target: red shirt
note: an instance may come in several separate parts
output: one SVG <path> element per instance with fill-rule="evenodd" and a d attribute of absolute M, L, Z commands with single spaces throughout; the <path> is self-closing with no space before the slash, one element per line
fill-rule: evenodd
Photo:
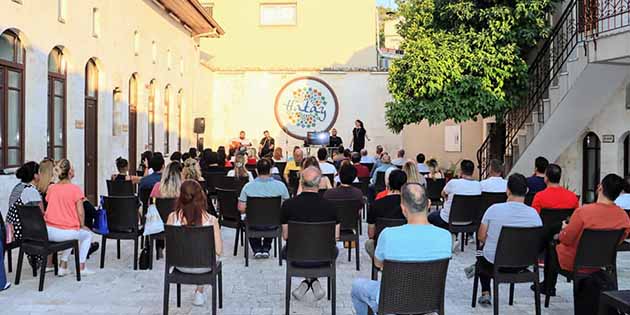
<path fill-rule="evenodd" d="M 585 229 L 592 229 L 596 230 L 609 229 L 625 229 L 624 235 L 620 241 L 626 238 L 630 230 L 630 219 L 624 210 L 615 205 L 610 205 L 599 203 L 593 203 L 576 209 L 570 219 L 570 223 L 560 233 L 560 243 L 556 248 L 560 265 L 563 270 L 573 271 L 575 257 L 578 245 L 582 234 Z"/>
<path fill-rule="evenodd" d="M 562 187 L 548 187 L 542 191 L 538 192 L 535 196 L 532 203 L 532 207 L 539 213 L 541 212 L 541 209 L 575 209 L 579 207 L 579 201 L 576 195 L 572 192 Z"/>
<path fill-rule="evenodd" d="M 378 200 L 383 198 L 389 195 L 389 190 L 387 189 L 383 191 L 382 191 L 376 195 L 375 200 Z"/>
<path fill-rule="evenodd" d="M 358 164 L 354 164 L 354 166 L 357 172 L 357 177 L 360 178 L 370 177 L 370 172 L 368 167 L 357 163 Z"/>

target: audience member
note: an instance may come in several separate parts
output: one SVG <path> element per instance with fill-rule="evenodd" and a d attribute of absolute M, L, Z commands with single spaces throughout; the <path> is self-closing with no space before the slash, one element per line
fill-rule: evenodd
<path fill-rule="evenodd" d="M 623 191 L 620 195 L 615 201 L 615 204 L 623 209 L 624 209 L 628 211 L 630 210 L 630 175 L 629 175 L 625 177 L 624 182 L 624 186 Z"/>
<path fill-rule="evenodd" d="M 21 181 L 14 186 L 9 196 L 8 212 L 6 218 L 6 223 L 11 226 L 8 231 L 13 231 L 13 239 L 19 242 L 22 238 L 22 223 L 19 216 L 17 207 L 22 205 L 31 206 L 39 206 L 43 214 L 44 209 L 40 193 L 35 187 L 39 180 L 39 165 L 35 162 L 31 162 L 24 163 L 17 171 L 15 176 Z"/>
<path fill-rule="evenodd" d="M 562 172 L 561 167 L 555 164 L 549 164 L 546 170 L 545 177 L 544 179 L 547 187 L 542 191 L 538 192 L 533 199 L 532 206 L 539 214 L 542 209 L 575 209 L 579 207 L 579 201 L 575 193 L 561 186 L 560 183 Z"/>
<path fill-rule="evenodd" d="M 367 149 L 362 149 L 360 152 L 360 163 L 371 164 L 375 164 L 376 161 L 374 157 L 368 155 L 368 153 Z"/>
<path fill-rule="evenodd" d="M 366 178 L 370 177 L 370 171 L 368 167 L 364 165 L 361 164 L 361 157 L 359 153 L 356 152 L 352 154 L 351 159 L 353 165 L 357 171 L 357 177 L 360 178 Z"/>
<path fill-rule="evenodd" d="M 392 168 L 396 168 L 394 167 L 396 166 L 392 165 L 390 156 L 386 153 L 384 153 L 381 159 L 381 164 L 377 167 L 374 168 L 372 172 L 372 177 L 370 181 L 371 185 L 375 185 L 376 183 L 377 176 L 378 172 L 385 172 L 389 169 Z"/>
<path fill-rule="evenodd" d="M 330 163 L 328 163 L 328 150 L 325 148 L 320 148 L 317 152 L 317 156 L 319 164 L 319 166 L 323 174 L 327 175 L 328 174 L 335 174 L 338 172 L 337 171 L 334 165 Z"/>
<path fill-rule="evenodd" d="M 134 185 L 139 183 L 141 179 L 141 177 L 129 174 L 129 164 L 128 162 L 125 158 L 119 157 L 116 160 L 116 165 L 118 172 L 118 174 L 114 174 L 111 176 L 111 180 L 116 181 L 131 181 Z"/>
<path fill-rule="evenodd" d="M 337 150 L 336 154 L 333 154 L 333 162 L 337 165 L 343 160 L 345 159 L 344 154 L 346 150 L 342 145 L 340 145 Z"/>
<path fill-rule="evenodd" d="M 430 214 L 428 218 L 429 222 L 438 227 L 448 230 L 449 224 L 449 217 L 452 203 L 455 195 L 481 195 L 481 188 L 480 183 L 473 178 L 474 168 L 474 163 L 469 160 L 463 160 L 460 164 L 460 178 L 448 181 L 442 192 L 442 195 L 445 199 L 443 207 L 439 212 L 437 211 Z M 458 246 L 454 234 L 453 237 L 453 250 Z"/>
<path fill-rule="evenodd" d="M 417 167 L 418 165 L 417 163 L 411 160 L 408 160 L 408 161 L 404 163 L 402 168 L 403 172 L 407 175 L 407 183 L 416 183 L 421 185 L 426 188 L 426 180 L 424 176 L 420 173 Z"/>
<path fill-rule="evenodd" d="M 423 187 L 417 184 L 407 184 L 402 189 L 402 197 L 401 206 L 403 214 L 407 219 L 407 224 L 397 227 L 387 228 L 381 232 L 375 253 L 374 264 L 382 269 L 385 260 L 420 262 L 447 258 L 451 257 L 450 238 L 448 232 L 430 225 L 427 220 L 427 210 L 430 206 L 430 202 Z M 367 315 L 369 307 L 375 314 L 378 309 L 380 282 L 366 279 L 356 279 L 352 285 L 352 301 L 357 315 Z"/>
<path fill-rule="evenodd" d="M 221 161 L 220 154 L 219 152 L 214 152 L 210 151 L 205 154 L 201 166 L 203 173 L 212 174 L 226 174 L 227 170 L 225 166 L 225 160 L 223 159 L 224 166 L 220 165 Z"/>
<path fill-rule="evenodd" d="M 443 172 L 440 170 L 437 159 L 430 159 L 427 163 L 427 165 L 429 169 L 429 173 L 426 177 L 433 179 L 443 179 L 445 178 Z"/>
<path fill-rule="evenodd" d="M 226 151 L 226 148 L 223 146 L 219 146 L 217 150 L 216 155 L 217 165 L 220 167 L 227 168 L 231 168 L 232 164 L 230 160 Z"/>
<path fill-rule="evenodd" d="M 282 206 L 283 216 L 282 222 L 283 238 L 286 242 L 285 247 L 282 252 L 283 257 L 286 258 L 287 248 L 292 245 L 288 237 L 288 221 L 307 222 L 328 222 L 332 221 L 337 222 L 335 236 L 337 240 L 339 237 L 339 220 L 336 208 L 331 202 L 321 197 L 318 192 L 322 175 L 321 170 L 313 166 L 304 169 L 301 174 L 300 185 L 302 188 L 302 192 L 292 199 L 286 201 Z M 310 278 L 304 280 L 292 293 L 293 297 L 298 300 L 302 300 L 309 289 L 312 289 L 316 300 L 320 300 L 326 295 L 320 283 L 316 278 Z M 295 263 L 305 267 L 317 267 L 322 264 L 311 262 L 297 262 Z"/>
<path fill-rule="evenodd" d="M 480 182 L 482 192 L 495 193 L 505 193 L 507 188 L 507 181 L 502 177 L 503 171 L 503 165 L 500 160 L 493 159 L 489 161 L 489 177 L 481 181 Z"/>
<path fill-rule="evenodd" d="M 160 182 L 162 175 L 162 171 L 164 167 L 165 162 L 163 157 L 159 155 L 152 157 L 149 163 L 150 168 L 154 171 L 150 175 L 144 176 L 140 181 L 138 187 L 139 191 L 150 190 L 154 187 L 156 183 Z"/>
<path fill-rule="evenodd" d="M 50 185 L 54 184 L 54 168 L 55 164 L 53 160 L 46 158 L 40 162 L 39 167 L 39 179 L 36 184 L 36 187 L 39 192 L 41 196 L 43 202 L 44 208 L 45 210 L 47 205 L 45 198 L 47 191 Z"/>
<path fill-rule="evenodd" d="M 402 170 L 393 170 L 388 177 L 388 192 L 386 196 L 376 200 L 370 205 L 370 208 L 367 214 L 368 232 L 368 240 L 366 240 L 365 247 L 366 251 L 370 257 L 374 257 L 375 244 L 374 239 L 376 231 L 375 225 L 378 218 L 397 219 L 404 219 L 405 217 L 401 209 L 401 189 L 407 181 L 407 176 Z"/>
<path fill-rule="evenodd" d="M 427 164 L 425 164 L 426 157 L 425 156 L 423 153 L 419 153 L 416 157 L 416 159 L 418 170 L 423 176 L 427 175 L 431 172 L 430 171 L 428 167 Z"/>
<path fill-rule="evenodd" d="M 400 149 L 397 153 L 397 158 L 391 161 L 393 162 L 391 162 L 394 166 L 401 167 L 406 162 L 405 155 L 405 151 L 404 149 Z"/>
<path fill-rule="evenodd" d="M 597 189 L 597 202 L 583 206 L 575 211 L 568 221 L 563 222 L 562 229 L 559 235 L 559 243 L 556 247 L 555 251 L 557 255 L 552 255 L 551 263 L 547 272 L 549 278 L 545 279 L 541 287 L 541 292 L 549 292 L 550 296 L 555 296 L 555 287 L 559 270 L 573 271 L 575 257 L 582 233 L 585 229 L 598 230 L 615 230 L 624 229 L 625 231 L 621 240 L 625 239 L 630 231 L 630 220 L 627 214 L 622 209 L 615 205 L 614 201 L 623 190 L 623 180 L 620 176 L 613 174 L 608 174 L 601 182 Z M 547 178 L 550 169 L 554 164 L 550 164 L 547 170 Z M 580 272 L 589 272 L 589 270 L 580 270 Z"/>
<path fill-rule="evenodd" d="M 181 175 L 183 180 L 187 180 L 189 179 L 194 180 L 198 182 L 204 181 L 204 179 L 202 175 L 199 163 L 196 159 L 188 158 L 190 159 L 185 160 L 183 164 L 182 171 Z"/>
<path fill-rule="evenodd" d="M 139 175 L 143 176 L 143 177 L 151 174 L 153 172 L 150 168 L 150 161 L 152 160 L 153 156 L 153 152 L 151 151 L 146 151 L 141 154 L 139 168 L 138 166 L 137 170 L 139 173 Z"/>
<path fill-rule="evenodd" d="M 161 176 L 160 182 L 156 183 L 153 187 L 150 194 L 151 198 L 177 198 L 180 191 L 182 180 L 182 172 L 181 163 L 173 161 L 169 163 L 166 169 L 166 173 Z"/>
<path fill-rule="evenodd" d="M 2 253 L 0 256 L 0 292 L 4 291 L 10 288 L 11 284 L 11 283 L 7 281 L 5 269 L 4 264 L 4 257 L 6 238 L 6 234 L 5 227 L 1 225 L 0 226 L 0 253 Z"/>
<path fill-rule="evenodd" d="M 377 162 L 381 159 L 383 154 L 384 154 L 384 149 L 382 145 L 377 145 L 376 148 L 375 153 L 376 153 L 374 157 L 375 161 L 377 161 Z"/>
<path fill-rule="evenodd" d="M 190 158 L 194 158 L 194 159 L 198 158 L 198 152 L 196 148 L 194 147 L 190 147 L 188 153 Z"/>
<path fill-rule="evenodd" d="M 250 171 L 249 172 L 246 168 L 246 156 L 240 153 L 238 153 L 235 158 L 235 166 L 233 170 L 228 171 L 227 176 L 230 177 L 234 177 L 238 179 L 243 178 L 247 178 L 248 182 L 252 182 L 254 180 L 253 176 Z"/>
<path fill-rule="evenodd" d="M 533 175 L 527 178 L 529 193 L 534 194 L 538 193 L 540 191 L 544 190 L 547 186 L 545 182 L 545 174 L 549 163 L 547 159 L 541 156 L 540 156 L 535 159 L 535 170 Z"/>
<path fill-rule="evenodd" d="M 171 161 L 181 162 L 186 160 L 182 160 L 182 156 L 181 152 L 177 151 L 171 153 L 170 157 L 170 161 Z"/>
<path fill-rule="evenodd" d="M 359 200 L 363 203 L 363 194 L 361 190 L 357 188 L 352 186 L 352 184 L 356 178 L 356 170 L 353 166 L 348 164 L 345 164 L 340 167 L 339 174 L 340 185 L 334 188 L 327 190 L 324 194 L 324 198 L 328 200 Z"/>
<path fill-rule="evenodd" d="M 217 219 L 208 213 L 208 209 L 207 198 L 200 184 L 193 180 L 187 180 L 182 183 L 180 192 L 175 207 L 176 210 L 170 214 L 166 224 L 174 226 L 212 226 L 214 235 L 215 254 L 221 257 L 223 244 L 222 240 L 220 227 Z M 201 306 L 205 304 L 207 297 L 203 286 L 197 286 L 194 292 L 193 306 Z M 192 274 L 201 274 L 211 272 L 210 268 L 196 268 L 174 267 L 180 272 Z"/>
<path fill-rule="evenodd" d="M 508 197 L 507 202 L 493 205 L 487 209 L 482 219 L 478 234 L 478 239 L 483 245 L 483 255 L 477 258 L 480 271 L 480 280 L 482 288 L 482 294 L 477 301 L 482 306 L 491 306 L 490 274 L 493 274 L 495 255 L 501 231 L 504 226 L 515 227 L 533 227 L 542 226 L 542 222 L 537 212 L 532 208 L 524 204 L 524 199 L 527 192 L 527 179 L 522 175 L 517 173 L 512 175 L 508 179 L 506 192 Z M 516 272 L 519 269 L 509 270 Z"/>
<path fill-rule="evenodd" d="M 238 208 L 241 213 L 246 213 L 248 198 L 255 197 L 280 197 L 282 201 L 289 199 L 289 194 L 285 184 L 272 178 L 270 173 L 272 162 L 267 159 L 262 159 L 257 162 L 257 169 L 258 175 L 255 180 L 247 183 L 243 188 L 240 194 Z M 269 253 L 273 238 L 250 238 L 249 241 L 255 258 L 269 258 Z M 251 229 L 258 230 L 270 230 L 278 228 L 277 226 L 250 226 Z"/>
<path fill-rule="evenodd" d="M 289 175 L 291 171 L 298 171 L 298 173 L 301 169 L 302 161 L 304 157 L 304 154 L 301 148 L 297 147 L 299 148 L 294 149 L 293 152 L 293 159 L 287 162 L 283 175 L 286 183 L 289 183 Z"/>
<path fill-rule="evenodd" d="M 182 160 L 188 160 L 186 159 L 190 158 L 190 154 L 188 152 L 184 152 L 182 155 Z"/>
<path fill-rule="evenodd" d="M 396 167 L 391 167 L 385 171 L 384 178 L 385 189 L 382 191 L 376 194 L 376 196 L 373 200 L 379 200 L 385 197 L 389 194 L 389 180 L 391 172 L 395 170 L 400 170 Z"/>
<path fill-rule="evenodd" d="M 321 170 L 318 160 L 314 157 L 310 157 L 306 158 L 303 160 L 301 169 L 305 169 L 309 167 L 315 167 Z M 332 184 L 327 176 L 323 176 L 320 181 L 320 184 L 319 189 L 322 190 L 327 190 L 332 188 Z M 298 195 L 301 191 L 301 187 L 300 186 L 298 189 Z"/>
<path fill-rule="evenodd" d="M 276 147 L 274 150 L 272 158 L 274 162 L 286 162 L 286 160 L 283 155 L 283 149 L 280 147 Z"/>
<path fill-rule="evenodd" d="M 80 187 L 70 182 L 74 177 L 75 173 L 70 163 L 67 159 L 63 159 L 56 163 L 56 172 L 59 182 L 49 187 L 47 197 L 48 206 L 45 213 L 44 217 L 47 227 L 48 237 L 51 242 L 59 242 L 73 240 L 79 240 L 79 256 L 81 275 L 86 276 L 95 273 L 86 267 L 85 263 L 90 250 L 92 235 L 91 231 L 85 225 L 84 201 L 85 197 Z M 58 276 L 64 276 L 68 274 L 68 259 L 71 253 L 72 249 L 67 249 L 61 253 L 58 271 Z"/>

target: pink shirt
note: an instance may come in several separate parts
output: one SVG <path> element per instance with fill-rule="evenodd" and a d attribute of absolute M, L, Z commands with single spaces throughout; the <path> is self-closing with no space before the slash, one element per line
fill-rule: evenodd
<path fill-rule="evenodd" d="M 53 184 L 48 188 L 46 198 L 48 204 L 44 217 L 45 221 L 48 226 L 66 230 L 79 230 L 81 225 L 76 206 L 77 202 L 84 199 L 84 194 L 79 186 L 72 184 Z"/>
<path fill-rule="evenodd" d="M 151 191 L 150 196 L 152 198 L 160 198 L 161 196 L 160 188 L 161 184 L 160 182 L 157 182 L 153 187 Z"/>

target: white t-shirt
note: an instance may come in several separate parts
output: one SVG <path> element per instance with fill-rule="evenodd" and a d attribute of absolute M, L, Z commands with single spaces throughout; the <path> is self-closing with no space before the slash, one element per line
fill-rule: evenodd
<path fill-rule="evenodd" d="M 629 210 L 630 208 L 630 193 L 623 193 L 615 200 L 615 204 L 621 208 L 625 210 Z"/>
<path fill-rule="evenodd" d="M 444 188 L 444 192 L 449 195 L 448 196 L 440 213 L 440 217 L 446 222 L 448 222 L 450 213 L 450 209 L 453 199 L 455 195 L 481 195 L 481 186 L 479 182 L 475 180 L 461 179 L 453 179 L 448 182 Z"/>
<path fill-rule="evenodd" d="M 322 174 L 336 174 L 337 172 L 335 166 L 327 162 L 325 162 L 319 161 L 319 166 L 321 170 Z"/>
<path fill-rule="evenodd" d="M 249 182 L 253 182 L 254 180 L 252 173 L 249 171 L 247 171 L 248 175 L 248 180 Z M 228 172 L 226 176 L 231 177 L 235 177 L 235 172 L 233 169 L 229 171 Z"/>
<path fill-rule="evenodd" d="M 20 196 L 21 201 L 22 200 L 23 205 L 27 205 L 30 203 L 38 203 L 42 201 L 41 196 L 38 190 L 34 187 L 26 187 L 22 192 Z"/>
<path fill-rule="evenodd" d="M 507 180 L 504 179 L 500 177 L 490 177 L 486 179 L 481 181 L 480 180 L 481 190 L 482 192 L 497 193 L 502 193 L 506 192 L 507 188 Z"/>

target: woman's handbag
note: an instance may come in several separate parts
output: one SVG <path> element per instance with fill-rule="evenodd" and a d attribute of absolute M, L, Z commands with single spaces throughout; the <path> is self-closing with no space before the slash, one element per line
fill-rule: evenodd
<path fill-rule="evenodd" d="M 107 217 L 106 209 L 104 207 L 104 199 L 102 195 L 100 198 L 100 202 L 99 207 L 96 211 L 96 215 L 94 221 L 94 229 L 93 227 L 94 232 L 101 235 L 105 235 L 109 234 L 108 224 Z"/>

